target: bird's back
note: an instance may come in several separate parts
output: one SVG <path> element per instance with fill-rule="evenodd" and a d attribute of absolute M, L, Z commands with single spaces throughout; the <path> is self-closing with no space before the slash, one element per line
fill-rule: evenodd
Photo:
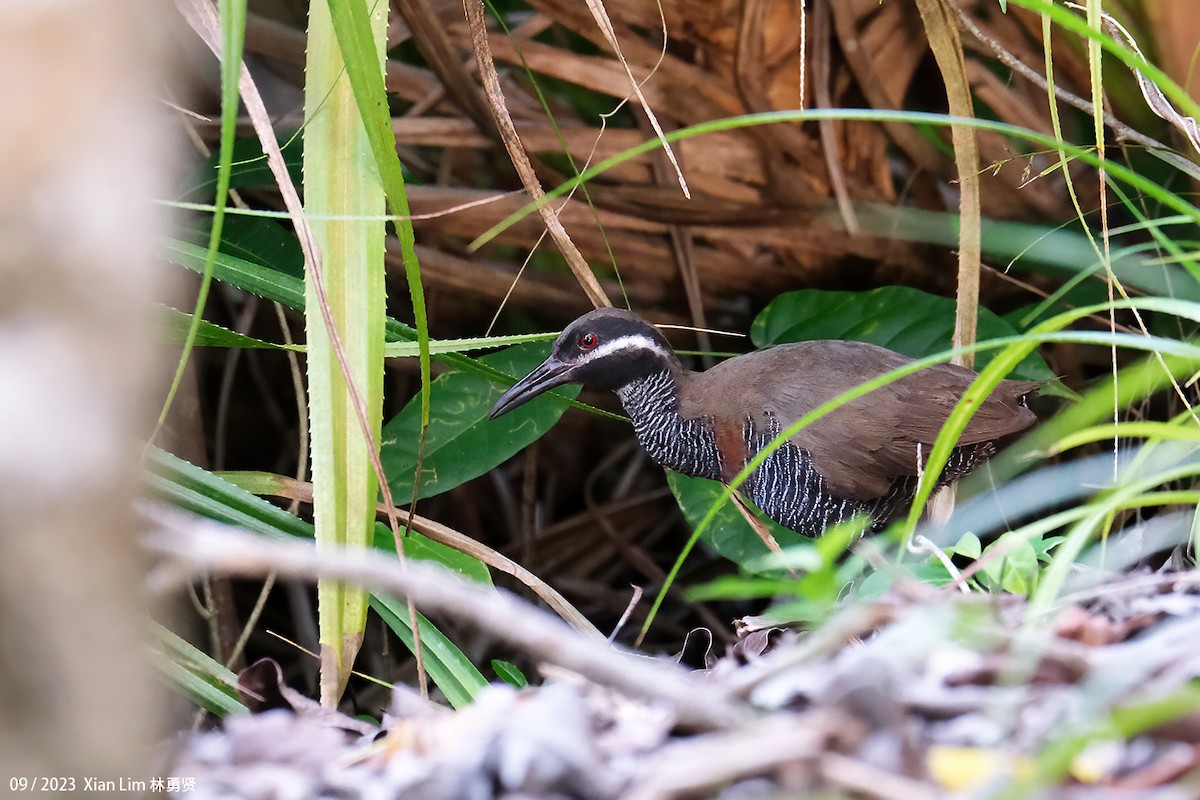
<path fill-rule="evenodd" d="M 918 473 L 918 445 L 926 455 L 952 409 L 978 375 L 965 367 L 939 364 L 895 381 L 830 412 L 788 440 L 808 453 L 834 494 L 861 500 L 875 499 L 889 492 L 897 478 Z M 865 382 L 911 363 L 912 359 L 876 345 L 838 340 L 820 340 L 780 345 L 739 356 L 702 373 L 684 373 L 679 380 L 690 386 L 682 394 L 680 412 L 683 417 L 713 416 L 717 432 L 741 430 L 747 418 L 757 426 L 786 428 L 814 409 Z M 994 441 L 1030 427 L 1037 419 L 1023 403 L 1023 397 L 1038 387 L 1035 382 L 1003 381 L 978 409 L 958 443 L 960 447 Z"/>

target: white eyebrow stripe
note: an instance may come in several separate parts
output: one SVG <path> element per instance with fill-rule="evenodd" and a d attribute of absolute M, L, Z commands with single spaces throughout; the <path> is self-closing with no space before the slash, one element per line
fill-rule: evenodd
<path fill-rule="evenodd" d="M 665 360 L 670 360 L 671 354 L 652 338 L 641 334 L 628 334 L 602 344 L 593 350 L 585 353 L 578 363 L 582 365 L 618 352 L 633 350 L 648 350 L 657 354 Z"/>

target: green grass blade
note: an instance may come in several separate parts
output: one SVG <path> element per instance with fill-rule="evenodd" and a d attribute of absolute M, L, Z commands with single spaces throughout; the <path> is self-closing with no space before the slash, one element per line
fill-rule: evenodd
<path fill-rule="evenodd" d="M 296 537 L 315 539 L 313 526 L 230 482 L 157 448 L 150 448 L 146 480 L 154 495 L 173 505 L 204 517 L 248 530 L 270 538 Z M 463 691 L 473 697 L 483 681 L 464 654 L 431 626 L 427 630 L 422 622 L 421 635 L 434 643 L 425 653 L 430 676 L 448 697 L 463 699 Z M 397 634 L 405 639 L 401 629 L 407 630 L 407 613 L 403 613 Z M 385 598 L 380 598 L 382 604 L 393 602 Z M 452 561 L 451 568 L 460 566 Z"/>
<path fill-rule="evenodd" d="M 154 654 L 155 664 L 170 685 L 197 705 L 220 717 L 232 714 L 246 714 L 250 712 L 241 701 L 235 688 L 237 677 L 234 673 L 165 627 L 154 625 L 153 634 L 162 649 Z"/>
<path fill-rule="evenodd" d="M 299 351 L 305 350 L 302 346 L 277 344 L 263 341 L 228 329 L 202 319 L 197 325 L 195 316 L 163 305 L 159 322 L 161 329 L 169 341 L 184 342 L 192 331 L 194 331 L 193 346 L 219 347 L 224 348 L 290 350 Z"/>
<path fill-rule="evenodd" d="M 182 381 L 191 350 L 197 337 L 213 276 L 213 266 L 220 242 L 230 182 L 232 158 L 238 112 L 239 96 L 238 82 L 241 74 L 247 0 L 218 0 L 222 37 L 221 64 L 221 120 L 217 185 L 214 214 L 191 326 L 188 331 L 180 357 L 157 422 L 159 429 L 164 424 L 174 397 Z"/>
<path fill-rule="evenodd" d="M 802 111 L 782 111 L 764 112 L 715 120 L 673 131 L 665 137 L 670 142 L 706 134 L 770 124 L 802 123 L 827 119 L 847 121 L 902 122 L 917 125 L 944 127 L 955 125 L 969 126 L 982 131 L 991 131 L 1042 149 L 1063 147 L 1073 158 L 1094 167 L 1104 166 L 1110 179 L 1117 180 L 1156 200 L 1163 206 L 1200 224 L 1200 209 L 1181 196 L 1131 169 L 1115 162 L 1102 162 L 1090 148 L 1064 142 L 1060 139 L 1018 126 L 988 119 L 956 117 L 935 113 L 864 109 L 817 109 Z M 472 249 L 480 247 L 541 206 L 571 191 L 582 182 L 587 181 L 618 165 L 647 154 L 660 146 L 659 141 L 651 139 L 603 160 L 572 179 L 566 181 L 507 217 L 479 236 L 470 245 Z"/>
<path fill-rule="evenodd" d="M 452 706 L 460 708 L 469 704 L 483 687 L 487 685 L 487 681 L 462 652 L 422 616 L 418 615 L 423 652 L 430 677 L 443 693 Z M 370 600 L 370 606 L 398 636 L 410 650 L 415 646 L 407 608 L 403 602 L 387 596 L 373 595 Z"/>
<path fill-rule="evenodd" d="M 359 113 L 359 102 L 346 77 L 346 64 L 334 28 L 331 6 L 319 1 L 310 4 L 305 91 L 305 208 L 323 259 L 319 275 L 314 264 L 306 278 L 306 313 L 314 515 L 318 547 L 368 547 L 373 537 L 378 480 L 372 465 L 379 434 L 382 398 L 385 304 L 384 223 L 378 219 L 386 209 L 375 164 L 362 156 L 370 147 Z M 367 595 L 363 590 L 328 580 L 317 584 L 321 654 L 321 701 L 328 706 L 337 704 L 361 645 L 367 610 Z M 364 8 L 365 42 L 372 70 L 381 74 L 386 14 L 367 19 Z"/>
<path fill-rule="evenodd" d="M 215 262 L 214 277 L 233 286 L 283 304 L 297 310 L 305 310 L 304 287 L 301 280 L 264 265 L 219 252 Z M 516 382 L 520 375 L 504 373 L 481 360 L 472 358 L 451 350 L 439 353 L 442 349 L 431 344 L 431 351 L 441 363 L 463 371 L 481 376 L 507 387 Z M 185 241 L 172 239 L 164 243 L 166 258 L 186 268 L 200 273 L 204 263 L 204 249 Z M 385 318 L 385 337 L 388 342 L 415 342 L 419 334 L 410 326 L 391 318 Z M 570 406 L 621 421 L 626 418 L 571 399 Z M 532 334 L 528 340 L 553 339 L 556 334 Z M 410 351 L 397 349 L 396 355 L 407 355 Z"/>

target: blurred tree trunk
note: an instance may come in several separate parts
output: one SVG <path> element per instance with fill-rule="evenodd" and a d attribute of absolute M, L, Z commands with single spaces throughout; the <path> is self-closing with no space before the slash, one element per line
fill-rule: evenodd
<path fill-rule="evenodd" d="M 156 254 L 163 213 L 150 203 L 163 192 L 167 152 L 155 97 L 161 92 L 167 28 L 161 4 L 151 1 L 93 0 L 84 3 L 0 3 L 0 161 L 0 457 L 0 771 L 7 791 L 9 778 L 68 778 L 81 793 L 84 778 L 144 778 L 146 747 L 155 738 L 159 683 L 149 671 L 142 635 L 145 622 L 132 504 L 137 480 L 137 442 L 148 434 L 147 382 L 150 348 L 148 288 L 157 280 Z"/>

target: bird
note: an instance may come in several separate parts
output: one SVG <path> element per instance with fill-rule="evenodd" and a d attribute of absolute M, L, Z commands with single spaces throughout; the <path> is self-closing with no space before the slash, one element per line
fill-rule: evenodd
<path fill-rule="evenodd" d="M 589 388 L 614 391 L 632 422 L 639 443 L 656 464 L 683 474 L 730 483 L 756 454 L 802 416 L 864 382 L 913 362 L 910 358 L 880 346 L 856 341 L 820 340 L 781 344 L 729 358 L 700 373 L 685 368 L 662 332 L 631 311 L 605 307 L 588 312 L 570 323 L 556 340 L 547 359 L 503 393 L 489 414 L 492 420 L 557 386 L 573 382 Z M 829 527 L 862 514 L 873 532 L 882 529 L 912 504 L 923 462 L 949 414 L 978 374 L 967 367 L 936 363 L 834 409 L 794 434 L 755 468 L 739 489 L 768 517 L 784 527 L 810 537 L 820 536 Z M 1031 427 L 1037 420 L 1027 401 L 1040 382 L 1004 379 L 979 406 L 956 445 L 937 483 L 941 487 L 964 477 L 994 453 L 999 442 Z"/>

